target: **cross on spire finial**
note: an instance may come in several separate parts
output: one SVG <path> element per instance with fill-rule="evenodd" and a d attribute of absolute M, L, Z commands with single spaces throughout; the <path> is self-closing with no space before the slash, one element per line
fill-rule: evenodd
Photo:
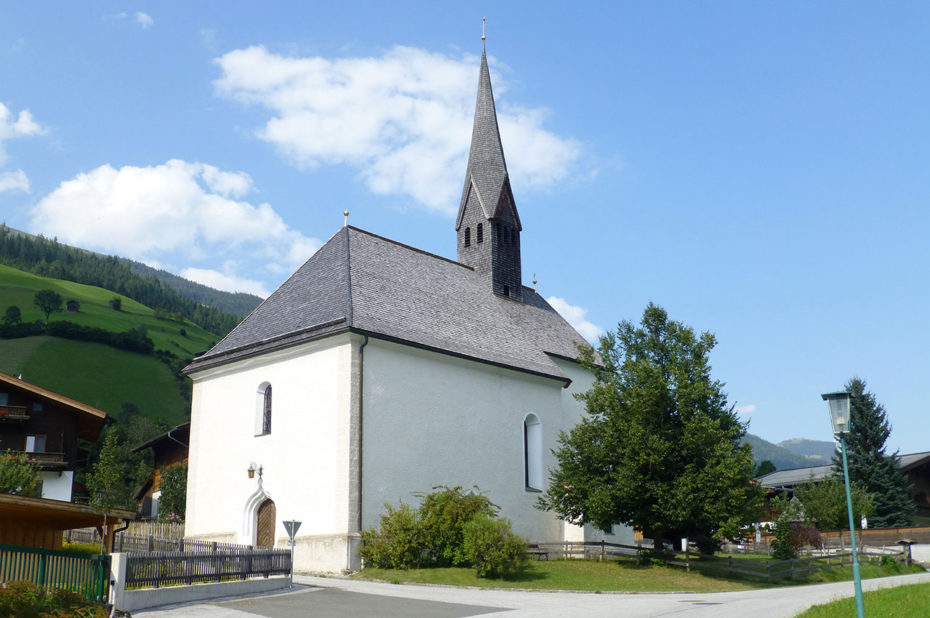
<path fill-rule="evenodd" d="M 486 19 L 484 16 L 482 19 L 482 33 L 481 40 L 484 41 L 486 40 L 486 35 L 485 31 L 486 27 Z"/>

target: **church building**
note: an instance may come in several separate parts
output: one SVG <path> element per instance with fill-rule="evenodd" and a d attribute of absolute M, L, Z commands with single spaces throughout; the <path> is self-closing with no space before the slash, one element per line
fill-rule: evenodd
<path fill-rule="evenodd" d="M 300 571 L 358 570 L 360 531 L 378 525 L 385 503 L 418 503 L 417 495 L 438 486 L 478 487 L 513 523 L 514 530 L 535 543 L 605 539 L 631 544 L 632 530 L 618 526 L 612 535 L 566 523 L 534 506 L 547 481 L 559 433 L 581 421 L 585 408 L 573 395 L 589 390 L 594 377 L 577 362 L 578 346 L 588 344 L 534 289 L 522 285 L 520 239 L 523 228 L 512 191 L 499 132 L 487 60 L 483 52 L 470 153 L 456 225 L 457 261 L 451 261 L 346 224 L 218 345 L 196 359 L 184 370 L 193 380 L 186 533 L 190 537 L 267 546 L 286 546 L 285 520 L 302 521 L 296 540 L 295 568 Z"/>

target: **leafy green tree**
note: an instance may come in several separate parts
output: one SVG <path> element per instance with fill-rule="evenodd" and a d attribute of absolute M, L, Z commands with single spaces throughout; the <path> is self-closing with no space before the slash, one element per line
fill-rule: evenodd
<path fill-rule="evenodd" d="M 22 318 L 21 311 L 19 307 L 15 305 L 10 305 L 12 306 L 7 307 L 3 320 L 4 324 L 11 325 L 15 325 L 20 323 Z"/>
<path fill-rule="evenodd" d="M 121 297 L 112 297 L 109 302 L 110 307 L 116 311 L 121 311 Z"/>
<path fill-rule="evenodd" d="M 794 492 L 797 500 L 802 506 L 805 523 L 815 524 L 822 530 L 833 530 L 848 528 L 848 515 L 844 481 L 839 477 L 833 476 L 820 481 L 811 480 L 796 487 Z M 870 495 L 859 486 L 853 484 L 851 488 L 854 525 L 859 528 L 862 516 L 871 517 L 874 508 Z"/>
<path fill-rule="evenodd" d="M 159 487 L 161 494 L 159 501 L 159 519 L 166 519 L 173 514 L 175 519 L 184 520 L 186 509 L 187 477 L 187 465 L 175 465 L 161 469 L 161 479 Z"/>
<path fill-rule="evenodd" d="M 39 471 L 35 465 L 29 462 L 25 454 L 8 451 L 0 454 L 0 494 L 11 494 L 27 496 L 35 496 L 39 483 Z"/>
<path fill-rule="evenodd" d="M 898 527 L 911 525 L 915 506 L 910 496 L 911 485 L 907 477 L 900 470 L 900 462 L 897 452 L 890 455 L 885 454 L 885 443 L 891 431 L 884 407 L 878 403 L 874 394 L 866 390 L 866 382 L 859 378 L 852 378 L 845 386 L 850 395 L 850 432 L 846 434 L 847 456 L 850 480 L 868 493 L 874 505 L 874 512 L 869 519 L 871 527 Z M 842 476 L 842 462 L 838 455 L 834 460 L 837 475 Z"/>
<path fill-rule="evenodd" d="M 48 321 L 50 314 L 61 310 L 63 301 L 61 296 L 52 290 L 38 290 L 34 296 L 34 304 L 45 314 L 46 322 Z"/>
<path fill-rule="evenodd" d="M 93 466 L 93 471 L 87 478 L 87 484 L 91 492 L 91 505 L 102 509 L 106 512 L 116 509 L 122 509 L 133 508 L 132 497 L 129 489 L 125 482 L 126 471 L 122 446 L 119 441 L 117 431 L 108 431 L 96 462 Z"/>
<path fill-rule="evenodd" d="M 753 470 L 751 446 L 739 444 L 745 432 L 723 390 L 723 384 L 711 377 L 708 355 L 717 342 L 711 333 L 698 334 L 680 322 L 669 320 L 665 310 L 649 303 L 638 327 L 626 321 L 620 323 L 616 333 L 608 333 L 599 344 L 600 364 L 596 364 L 592 349 L 584 353 L 584 363 L 596 374 L 593 388 L 582 396 L 588 416 L 568 433 L 561 433 L 557 452 L 558 468 L 550 473 L 548 490 L 539 501 L 539 508 L 553 511 L 566 522 L 589 523 L 606 532 L 616 523 L 639 527 L 648 539 L 709 536 L 737 537 L 742 527 L 753 520 L 761 504 L 761 489 L 751 482 Z"/>
<path fill-rule="evenodd" d="M 756 479 L 776 471 L 776 466 L 769 460 L 763 460 L 758 463 L 754 470 L 753 475 Z"/>

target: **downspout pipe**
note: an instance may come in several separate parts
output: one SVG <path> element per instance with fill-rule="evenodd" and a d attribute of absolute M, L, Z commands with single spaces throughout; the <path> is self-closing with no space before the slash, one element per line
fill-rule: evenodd
<path fill-rule="evenodd" d="M 357 528 L 360 533 L 362 530 L 362 500 L 363 494 L 362 489 L 363 467 L 363 440 L 364 434 L 363 430 L 364 408 L 364 348 L 369 344 L 369 337 L 366 333 L 364 342 L 359 348 L 359 391 L 358 395 L 359 417 L 358 423 L 359 437 L 358 443 L 359 451 L 358 474 L 357 493 L 358 507 L 357 511 L 358 515 Z"/>

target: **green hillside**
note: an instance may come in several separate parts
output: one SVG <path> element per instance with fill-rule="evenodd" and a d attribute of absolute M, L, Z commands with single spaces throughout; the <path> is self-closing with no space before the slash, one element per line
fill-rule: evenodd
<path fill-rule="evenodd" d="M 118 333 L 141 328 L 154 344 L 156 354 L 145 354 L 123 350 L 104 344 L 42 335 L 13 339 L 0 339 L 0 370 L 13 375 L 22 374 L 24 379 L 102 409 L 117 417 L 123 403 L 134 403 L 147 417 L 170 424 L 182 423 L 190 413 L 187 395 L 189 384 L 176 373 L 188 360 L 208 349 L 218 338 L 191 322 L 164 312 L 155 311 L 131 299 L 102 288 L 38 276 L 0 264 L 0 316 L 12 305 L 19 306 L 23 322 L 45 322 L 45 316 L 33 303 L 35 292 L 45 289 L 56 291 L 65 302 L 72 300 L 79 302 L 78 312 L 60 311 L 50 315 L 49 322 L 62 321 Z M 116 297 L 120 298 L 120 310 L 114 309 L 109 302 Z"/>
<path fill-rule="evenodd" d="M 752 434 L 747 433 L 741 442 L 750 444 L 753 449 L 753 458 L 755 463 L 767 460 L 772 462 L 778 470 L 807 467 L 824 463 L 817 460 L 812 460 L 801 455 L 796 454 L 782 447 L 776 445 Z"/>
<path fill-rule="evenodd" d="M 0 371 L 16 376 L 22 375 L 23 379 L 103 410 L 118 419 L 123 404 L 131 403 L 137 406 L 142 414 L 160 423 L 172 426 L 185 422 L 189 415 L 189 404 L 181 392 L 178 382 L 170 368 L 155 357 L 121 350 L 106 345 L 44 336 L 0 340 Z"/>

